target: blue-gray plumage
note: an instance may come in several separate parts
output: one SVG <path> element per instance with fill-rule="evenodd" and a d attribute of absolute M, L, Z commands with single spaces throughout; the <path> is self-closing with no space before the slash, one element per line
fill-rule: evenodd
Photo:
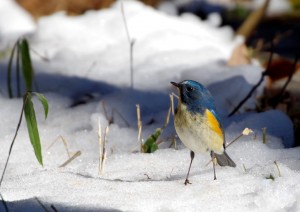
<path fill-rule="evenodd" d="M 190 80 L 185 80 L 180 83 L 170 82 L 179 89 L 179 99 L 174 120 L 175 128 L 178 135 L 181 140 L 191 151 L 191 162 L 185 184 L 189 183 L 188 178 L 191 165 L 194 157 L 194 153 L 210 151 L 212 159 L 216 158 L 218 164 L 222 166 L 229 166 L 236 167 L 235 163 L 230 158 L 225 151 L 225 139 L 223 127 L 219 116 L 216 111 L 214 100 L 208 89 L 196 81 Z M 216 179 L 215 170 L 214 166 L 214 179 Z"/>

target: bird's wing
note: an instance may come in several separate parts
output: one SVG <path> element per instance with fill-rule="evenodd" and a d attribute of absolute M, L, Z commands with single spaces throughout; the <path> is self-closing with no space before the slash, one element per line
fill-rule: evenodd
<path fill-rule="evenodd" d="M 210 128 L 221 137 L 224 138 L 224 135 L 221 123 L 220 124 L 220 120 L 218 116 L 215 111 L 216 110 L 212 110 L 206 109 L 205 112 L 205 114 L 207 118 L 207 122 Z"/>

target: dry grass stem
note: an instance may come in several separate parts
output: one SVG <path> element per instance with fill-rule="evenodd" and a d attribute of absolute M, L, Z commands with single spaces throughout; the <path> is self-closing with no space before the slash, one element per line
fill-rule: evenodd
<path fill-rule="evenodd" d="M 278 161 L 274 161 L 275 166 L 276 165 L 278 172 L 278 176 L 281 177 L 282 176 L 278 165 L 277 162 Z"/>
<path fill-rule="evenodd" d="M 107 136 L 109 129 L 108 125 L 105 129 L 104 135 L 104 139 L 102 149 L 101 165 L 100 170 L 100 174 L 103 174 L 104 172 L 104 168 L 106 160 L 106 150 Z"/>
<path fill-rule="evenodd" d="M 226 145 L 225 148 L 227 148 L 239 139 L 245 135 L 248 135 L 254 132 L 249 128 L 245 128 L 242 133 Z M 211 160 L 204 166 L 208 166 L 212 161 L 212 158 Z"/>
<path fill-rule="evenodd" d="M 140 113 L 140 106 L 138 105 L 136 105 L 137 109 L 137 118 L 138 134 L 138 142 L 140 145 L 140 152 L 142 152 L 143 146 L 141 138 L 142 126 L 141 118 Z"/>
<path fill-rule="evenodd" d="M 238 136 L 233 140 L 226 145 L 226 148 L 233 144 L 235 142 L 239 139 L 245 135 L 248 135 L 254 132 L 249 128 L 245 128 L 242 133 L 243 134 L 241 134 Z"/>
<path fill-rule="evenodd" d="M 49 150 L 60 138 L 63 143 L 69 159 L 71 156 L 71 155 L 68 148 L 68 143 L 66 139 L 62 136 L 60 136 L 56 139 L 55 140 L 55 141 L 51 143 L 47 149 L 45 150 Z"/>
<path fill-rule="evenodd" d="M 262 128 L 263 137 L 262 140 L 263 138 L 263 143 L 266 144 L 266 133 L 267 129 L 265 126 L 264 128 Z"/>
<path fill-rule="evenodd" d="M 76 158 L 81 155 L 81 151 L 77 151 L 76 153 L 65 162 L 61 165 L 58 167 L 60 168 L 64 167 L 74 160 Z"/>
<path fill-rule="evenodd" d="M 175 112 L 174 108 L 174 104 L 173 93 L 168 96 L 170 96 L 171 106 L 172 115 L 174 116 Z"/>
<path fill-rule="evenodd" d="M 172 109 L 171 105 L 168 110 L 166 118 L 162 129 L 163 130 L 166 128 L 169 123 L 171 112 L 171 107 Z"/>
<path fill-rule="evenodd" d="M 178 149 L 177 148 L 176 135 L 176 133 L 174 136 L 170 137 L 171 143 L 169 146 L 169 148 L 174 147 L 174 149 Z"/>
<path fill-rule="evenodd" d="M 110 118 L 106 109 L 106 104 L 103 100 L 102 105 L 105 117 L 108 122 L 109 126 L 112 122 L 113 124 L 113 118 L 112 114 Z"/>
<path fill-rule="evenodd" d="M 104 102 L 102 102 L 102 105 L 106 120 L 108 121 L 109 125 L 113 123 L 114 123 L 114 117 L 115 117 L 114 115 L 115 113 L 119 115 L 120 117 L 124 122 L 127 126 L 128 127 L 130 127 L 130 124 L 129 123 L 121 113 L 115 108 L 113 108 L 111 112 L 111 116 L 109 116 L 106 108 L 106 103 Z"/>
<path fill-rule="evenodd" d="M 99 160 L 98 175 L 102 174 L 101 173 L 102 157 L 102 133 L 101 126 L 100 117 L 98 120 L 98 136 L 99 152 Z"/>
<path fill-rule="evenodd" d="M 172 91 L 172 95 L 178 99 L 179 99 L 179 96 L 177 95 L 173 92 Z"/>

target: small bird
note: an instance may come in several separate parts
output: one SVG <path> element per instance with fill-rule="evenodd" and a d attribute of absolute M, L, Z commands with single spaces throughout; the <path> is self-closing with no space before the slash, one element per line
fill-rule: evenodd
<path fill-rule="evenodd" d="M 186 179 L 184 185 L 190 184 L 188 178 L 195 153 L 205 152 L 209 151 L 213 162 L 214 180 L 216 180 L 215 165 L 215 158 L 220 166 L 228 166 L 235 167 L 236 165 L 230 157 L 229 157 L 225 151 L 225 137 L 223 128 L 219 117 L 217 113 L 214 100 L 209 90 L 199 83 L 192 80 L 186 80 L 179 83 L 171 82 L 174 86 L 178 88 L 179 94 L 179 100 L 174 119 L 174 123 L 177 134 L 183 143 L 191 150 L 190 155 L 191 159 Z"/>

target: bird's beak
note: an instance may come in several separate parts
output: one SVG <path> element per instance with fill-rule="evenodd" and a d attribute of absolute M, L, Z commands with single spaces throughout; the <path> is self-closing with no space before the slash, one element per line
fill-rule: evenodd
<path fill-rule="evenodd" d="M 174 82 L 170 82 L 171 84 L 178 88 L 180 87 L 179 83 Z"/>

